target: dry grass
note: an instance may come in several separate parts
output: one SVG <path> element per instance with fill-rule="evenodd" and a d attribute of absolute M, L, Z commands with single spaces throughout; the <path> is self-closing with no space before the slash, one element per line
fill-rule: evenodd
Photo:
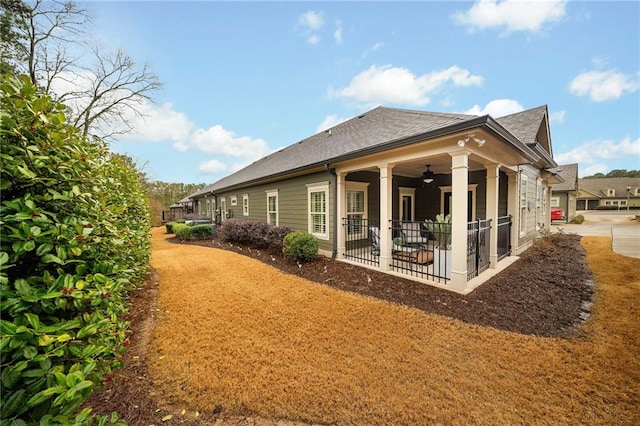
<path fill-rule="evenodd" d="M 350 424 L 640 424 L 640 276 L 640 261 L 611 253 L 610 239 L 591 237 L 583 240 L 597 286 L 593 317 L 586 323 L 584 337 L 568 340 L 532 337 L 486 328 L 322 286 L 280 272 L 250 258 L 225 251 L 199 247 L 168 245 L 162 230 L 155 230 L 153 264 L 160 276 L 159 316 L 148 361 L 157 394 L 174 406 L 208 413 L 221 406 L 225 412 L 319 423 Z"/>

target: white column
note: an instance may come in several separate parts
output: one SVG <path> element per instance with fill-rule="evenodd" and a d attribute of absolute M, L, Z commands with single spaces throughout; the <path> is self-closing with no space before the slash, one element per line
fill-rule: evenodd
<path fill-rule="evenodd" d="M 492 223 L 490 231 L 490 245 L 489 249 L 490 263 L 490 268 L 496 268 L 498 260 L 498 221 L 499 199 L 499 176 L 500 164 L 486 164 L 485 167 L 487 171 L 486 200 L 486 219 L 490 219 Z"/>
<path fill-rule="evenodd" d="M 515 172 L 507 171 L 508 179 L 507 213 L 512 217 L 511 236 L 511 242 L 510 240 L 512 254 L 516 253 L 518 245 L 519 225 L 519 205 L 520 201 L 519 194 L 519 174 Z"/>
<path fill-rule="evenodd" d="M 390 226 L 390 221 L 392 218 L 392 184 L 393 176 L 392 174 L 393 164 L 387 164 L 378 166 L 380 170 L 380 269 L 384 271 L 388 271 L 392 258 L 392 232 Z"/>
<path fill-rule="evenodd" d="M 453 289 L 460 290 L 465 290 L 467 285 L 467 229 L 468 207 L 468 157 L 469 153 L 466 151 L 460 151 L 455 153 L 451 153 L 452 159 L 452 181 L 451 210 L 452 234 L 451 255 L 452 259 L 450 284 Z"/>
<path fill-rule="evenodd" d="M 343 219 L 346 218 L 346 196 L 345 177 L 345 173 L 336 171 L 336 180 L 337 190 L 336 194 L 337 200 L 334 201 L 337 203 L 337 223 L 334 225 L 338 228 L 337 237 L 337 258 L 341 260 L 346 250 L 345 231 L 343 224 Z"/>

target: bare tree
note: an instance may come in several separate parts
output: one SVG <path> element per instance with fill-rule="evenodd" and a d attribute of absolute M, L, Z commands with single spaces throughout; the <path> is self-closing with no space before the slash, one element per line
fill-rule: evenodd
<path fill-rule="evenodd" d="M 139 65 L 121 49 L 111 51 L 87 42 L 91 16 L 89 12 L 70 1 L 48 0 L 35 0 L 32 6 L 18 0 L 0 0 L 0 4 L 5 14 L 11 12 L 14 17 L 12 33 L 20 36 L 12 38 L 13 57 L 18 59 L 17 70 L 28 74 L 32 81 L 46 92 L 67 105 L 69 118 L 84 134 L 107 138 L 131 131 L 135 119 L 143 114 L 142 108 L 162 86 L 158 76 L 145 64 Z"/>

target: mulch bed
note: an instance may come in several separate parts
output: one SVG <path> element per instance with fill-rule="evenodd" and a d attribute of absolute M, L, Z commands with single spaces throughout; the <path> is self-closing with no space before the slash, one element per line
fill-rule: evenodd
<path fill-rule="evenodd" d="M 320 256 L 317 260 L 302 265 L 285 257 L 279 250 L 257 250 L 235 244 L 231 245 L 214 239 L 182 242 L 174 237 L 170 241 L 229 250 L 258 259 L 288 273 L 300 276 L 312 281 L 343 290 L 361 294 L 461 320 L 465 322 L 523 334 L 551 337 L 569 337 L 577 331 L 577 327 L 588 315 L 592 297 L 592 287 L 591 274 L 585 262 L 585 253 L 580 243 L 581 236 L 573 234 L 551 234 L 542 239 L 520 256 L 519 260 L 466 296 L 387 274 Z"/>

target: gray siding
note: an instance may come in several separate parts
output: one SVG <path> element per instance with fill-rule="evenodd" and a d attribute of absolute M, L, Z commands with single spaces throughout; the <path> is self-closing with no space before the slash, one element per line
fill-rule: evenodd
<path fill-rule="evenodd" d="M 218 194 L 218 199 L 225 197 L 227 209 L 233 212 L 233 218 L 256 220 L 266 222 L 267 218 L 267 191 L 278 190 L 278 204 L 279 226 L 289 227 L 295 231 L 308 232 L 308 194 L 307 185 L 322 182 L 329 182 L 328 207 L 328 240 L 319 240 L 319 246 L 321 250 L 331 251 L 333 247 L 334 236 L 332 231 L 334 224 L 334 200 L 335 180 L 332 174 L 325 171 L 308 175 L 226 192 Z M 242 199 L 244 193 L 249 195 L 249 216 L 243 216 L 243 208 Z M 231 206 L 230 200 L 233 195 L 237 197 L 238 202 L 236 206 Z"/>

